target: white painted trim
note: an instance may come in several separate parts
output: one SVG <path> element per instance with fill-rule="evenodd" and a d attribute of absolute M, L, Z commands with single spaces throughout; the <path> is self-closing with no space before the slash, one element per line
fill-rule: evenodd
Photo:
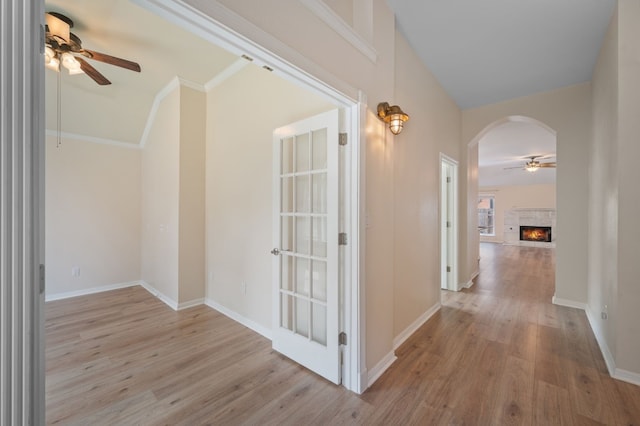
<path fill-rule="evenodd" d="M 370 387 L 397 359 L 394 352 L 392 350 L 376 364 L 372 369 L 368 371 L 367 383 L 367 387 Z"/>
<path fill-rule="evenodd" d="M 203 298 L 198 298 L 190 301 L 178 303 L 178 306 L 177 311 L 182 310 L 197 306 L 203 305 L 205 299 Z"/>
<path fill-rule="evenodd" d="M 94 287 L 74 291 L 50 294 L 45 295 L 45 301 L 47 302 L 81 296 L 93 294 L 125 288 L 136 286 L 142 284 L 138 281 L 133 281 L 129 282 L 126 282 Z"/>
<path fill-rule="evenodd" d="M 139 143 L 139 147 L 142 148 L 146 145 L 147 139 L 150 132 L 156 116 L 161 101 L 180 85 L 180 81 L 177 77 L 173 77 L 165 87 L 158 92 L 155 97 L 148 115 L 144 130 L 141 138 Z"/>
<path fill-rule="evenodd" d="M 377 63 L 377 52 L 374 47 L 357 32 L 332 9 L 325 3 L 321 0 L 299 0 L 306 7 L 315 15 L 364 55 L 373 63 Z"/>
<path fill-rule="evenodd" d="M 458 290 L 462 289 L 463 288 L 470 288 L 475 284 L 474 281 L 479 275 L 479 271 L 475 271 L 472 275 L 470 280 L 465 283 L 460 284 L 460 287 L 462 288 L 458 289 Z"/>
<path fill-rule="evenodd" d="M 176 311 L 180 309 L 178 303 L 171 298 L 165 295 L 154 287 L 148 283 L 144 281 L 140 281 L 140 285 L 150 293 L 159 299 L 164 303 Z"/>
<path fill-rule="evenodd" d="M 613 377 L 615 377 L 616 366 L 615 365 L 615 361 L 610 351 L 605 338 L 600 329 L 597 321 L 597 317 L 587 305 L 585 311 L 592 330 L 599 346 L 607 367 L 609 374 Z"/>
<path fill-rule="evenodd" d="M 254 63 L 260 66 L 266 65 L 273 69 L 274 73 L 292 82 L 305 85 L 309 89 L 342 106 L 348 106 L 357 99 L 358 91 L 321 67 L 302 54 L 215 0 L 198 3 L 198 8 L 178 0 L 132 0 L 132 2 L 205 39 L 239 56 L 246 54 L 254 59 Z"/>
<path fill-rule="evenodd" d="M 580 308 L 580 304 L 584 306 L 584 310 L 587 316 L 590 325 L 602 354 L 611 377 L 623 381 L 640 386 L 640 373 L 633 372 L 616 367 L 615 360 L 602 333 L 597 320 L 597 315 L 590 309 L 588 305 L 580 302 L 567 301 L 566 299 L 556 299 L 554 295 L 554 304 L 565 306 Z"/>
<path fill-rule="evenodd" d="M 98 144 L 118 147 L 128 149 L 140 149 L 139 143 L 132 143 L 110 139 L 102 138 L 91 136 L 74 133 L 66 132 L 60 132 L 60 136 L 65 139 L 77 140 L 87 142 Z M 58 132 L 56 130 L 48 129 L 46 131 L 46 136 L 58 136 Z"/>
<path fill-rule="evenodd" d="M 180 85 L 200 92 L 204 92 L 206 91 L 204 85 L 197 83 L 179 76 L 176 76 Z"/>
<path fill-rule="evenodd" d="M 205 82 L 204 88 L 206 92 L 208 92 L 236 74 L 250 63 L 250 61 L 246 59 L 242 58 L 237 60 L 220 72 L 206 83 Z"/>
<path fill-rule="evenodd" d="M 582 302 L 573 301 L 568 299 L 558 298 L 555 294 L 552 298 L 552 303 L 556 305 L 567 307 L 580 309 L 586 311 L 587 311 L 587 304 Z M 593 326 L 592 324 L 592 328 L 593 330 Z"/>
<path fill-rule="evenodd" d="M 396 337 L 393 341 L 393 349 L 396 350 L 413 334 L 424 324 L 437 312 L 441 309 L 441 304 L 442 303 L 438 302 L 426 311 L 421 315 L 411 324 Z"/>
<path fill-rule="evenodd" d="M 613 377 L 616 379 L 623 381 L 640 386 L 640 374 L 621 369 L 616 368 Z"/>
<path fill-rule="evenodd" d="M 252 330 L 266 338 L 272 341 L 272 330 L 260 324 L 241 315 L 234 311 L 227 308 L 216 302 L 213 299 L 207 298 L 204 300 L 204 304 L 215 310 L 235 321 Z"/>

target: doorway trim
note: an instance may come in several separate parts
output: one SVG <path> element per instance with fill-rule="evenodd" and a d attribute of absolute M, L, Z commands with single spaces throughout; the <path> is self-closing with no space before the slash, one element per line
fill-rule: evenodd
<path fill-rule="evenodd" d="M 197 35 L 239 56 L 248 55 L 257 66 L 266 66 L 276 75 L 315 93 L 327 99 L 338 107 L 346 109 L 349 138 L 345 155 L 344 179 L 341 183 L 344 195 L 341 201 L 345 210 L 344 230 L 348 235 L 348 244 L 340 273 L 344 278 L 344 298 L 343 305 L 344 331 L 348 335 L 347 344 L 343 348 L 343 387 L 360 394 L 367 388 L 366 375 L 364 330 L 364 274 L 363 261 L 364 235 L 361 218 L 364 204 L 363 177 L 364 154 L 362 150 L 366 115 L 366 96 L 362 93 L 319 67 L 304 56 L 221 4 L 214 0 L 204 3 L 197 9 L 178 0 L 132 0 L 132 2 Z"/>
<path fill-rule="evenodd" d="M 458 176 L 458 162 L 445 154 L 440 153 L 440 195 L 439 199 L 440 209 L 439 213 L 440 221 L 440 242 L 441 276 L 441 289 L 456 291 L 460 290 L 460 286 L 458 282 Z M 450 169 L 450 173 L 446 173 L 446 169 Z"/>

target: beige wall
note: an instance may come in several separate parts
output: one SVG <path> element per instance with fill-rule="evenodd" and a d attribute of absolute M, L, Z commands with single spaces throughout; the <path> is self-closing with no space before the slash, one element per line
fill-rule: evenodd
<path fill-rule="evenodd" d="M 618 15 L 617 9 L 613 16 L 603 43 L 593 75 L 593 131 L 590 162 L 589 227 L 590 231 L 589 242 L 588 309 L 593 313 L 590 318 L 595 331 L 604 337 L 608 347 L 615 358 L 616 352 L 615 325 L 618 318 L 617 295 L 618 269 L 618 175 L 617 170 L 618 118 Z M 606 304 L 608 308 L 608 321 L 602 320 L 600 313 Z"/>
<path fill-rule="evenodd" d="M 179 244 L 178 262 L 179 272 L 178 282 L 179 282 L 178 302 L 183 303 L 203 299 L 205 295 L 205 151 L 206 129 L 206 93 L 186 87 L 180 87 L 180 138 L 179 171 Z"/>
<path fill-rule="evenodd" d="M 616 363 L 618 368 L 636 373 L 636 381 L 640 383 L 640 317 L 638 306 L 640 299 L 640 287 L 637 282 L 640 271 L 638 256 L 640 249 L 640 228 L 637 223 L 640 216 L 640 200 L 638 186 L 640 179 L 640 170 L 637 161 L 640 156 L 640 145 L 638 141 L 640 133 L 640 121 L 637 116 L 640 109 L 640 35 L 640 2 L 632 0 L 620 0 L 619 5 L 619 52 L 618 56 L 619 76 L 618 84 L 619 94 L 618 164 L 619 176 L 619 215 L 618 280 L 619 320 L 617 324 L 617 350 Z"/>
<path fill-rule="evenodd" d="M 272 329 L 272 256 L 269 252 L 273 246 L 273 216 L 272 181 L 273 177 L 272 138 L 273 129 L 334 108 L 329 102 L 258 67 L 250 65 L 207 93 L 206 144 L 206 260 L 207 277 L 206 298 L 268 329 Z"/>
<path fill-rule="evenodd" d="M 175 88 L 161 100 L 142 154 L 142 280 L 160 293 L 163 298 L 175 308 L 189 302 L 202 301 L 204 297 L 205 266 L 204 261 L 204 242 L 205 224 L 204 220 L 205 130 L 205 93 L 176 84 Z"/>
<path fill-rule="evenodd" d="M 179 183 L 180 170 L 179 166 L 180 150 L 180 88 L 176 87 L 160 103 L 145 146 L 142 152 L 142 177 L 141 182 L 142 192 L 142 280 L 177 304 L 179 297 L 178 287 L 179 277 L 179 266 L 178 262 L 179 248 Z"/>
<path fill-rule="evenodd" d="M 591 85 L 586 83 L 569 87 L 463 111 L 463 122 L 462 139 L 463 147 L 469 146 L 477 152 L 477 138 L 494 125 L 510 116 L 525 116 L 543 123 L 554 130 L 557 135 L 557 225 L 563 236 L 556 241 L 557 266 L 556 271 L 556 297 L 579 303 L 587 303 L 587 237 L 588 181 L 589 143 L 591 135 Z M 469 198 L 465 201 L 469 206 L 474 202 L 474 209 L 466 209 L 468 215 L 475 214 L 476 197 L 471 198 L 471 188 L 477 187 L 477 173 L 469 175 Z M 472 271 L 476 265 L 472 258 L 468 258 L 468 271 Z M 470 227 L 467 235 L 477 239 L 477 230 Z M 475 245 L 468 245 L 465 241 L 464 246 L 471 250 Z"/>
<path fill-rule="evenodd" d="M 493 195 L 495 198 L 495 236 L 480 236 L 480 241 L 500 243 L 504 241 L 504 224 L 505 212 L 514 209 L 525 208 L 556 209 L 556 188 L 554 184 L 547 184 L 543 185 L 529 185 L 486 187 L 479 187 L 479 195 Z"/>
<path fill-rule="evenodd" d="M 46 276 L 46 296 L 50 298 L 74 292 L 83 292 L 95 287 L 120 284 L 135 281 L 140 278 L 140 151 L 136 150 L 69 139 L 63 139 L 61 147 L 56 147 L 55 137 L 46 137 L 46 225 L 45 246 L 47 263 Z M 71 277 L 71 267 L 80 267 L 80 277 Z"/>
<path fill-rule="evenodd" d="M 635 382 L 640 382 L 640 318 L 637 307 L 640 294 L 637 278 L 640 271 L 637 254 L 640 249 L 640 232 L 637 223 L 640 212 L 637 183 L 640 179 L 640 171 L 637 166 L 640 150 L 637 142 L 640 128 L 636 113 L 640 110 L 640 30 L 637 25 L 640 15 L 640 5 L 637 1 L 620 0 L 611 22 L 595 68 L 593 82 L 593 136 L 591 164 L 592 175 L 590 193 L 590 228 L 589 255 L 590 263 L 588 311 L 596 333 L 604 340 L 605 354 L 610 353 L 609 366 L 613 373 L 625 376 L 634 375 Z M 608 319 L 604 320 L 599 315 L 606 304 L 608 308 Z"/>
<path fill-rule="evenodd" d="M 394 190 L 394 289 L 393 300 L 394 324 L 393 337 L 398 336 L 418 318 L 435 305 L 440 304 L 440 229 L 439 222 L 440 152 L 454 159 L 459 159 L 461 114 L 459 109 L 416 55 L 401 34 L 396 33 L 395 53 L 396 57 L 395 86 L 395 101 L 412 116 L 402 133 L 398 136 L 389 138 L 393 146 Z"/>

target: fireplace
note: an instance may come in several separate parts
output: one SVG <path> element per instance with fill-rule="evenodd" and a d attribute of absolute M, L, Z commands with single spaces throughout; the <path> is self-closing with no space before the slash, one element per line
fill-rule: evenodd
<path fill-rule="evenodd" d="M 543 226 L 520 226 L 520 240 L 523 241 L 546 242 L 551 242 L 551 227 Z"/>

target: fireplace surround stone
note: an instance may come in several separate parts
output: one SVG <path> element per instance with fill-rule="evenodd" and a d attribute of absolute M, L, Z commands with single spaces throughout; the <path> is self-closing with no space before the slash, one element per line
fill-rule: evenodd
<path fill-rule="evenodd" d="M 527 246 L 546 247 L 555 247 L 555 242 L 557 238 L 556 213 L 556 209 L 543 209 L 528 208 L 524 209 L 513 209 L 505 211 L 504 226 L 504 243 L 507 244 Z M 520 241 L 520 226 L 529 226 L 552 227 L 552 242 L 527 241 Z"/>

